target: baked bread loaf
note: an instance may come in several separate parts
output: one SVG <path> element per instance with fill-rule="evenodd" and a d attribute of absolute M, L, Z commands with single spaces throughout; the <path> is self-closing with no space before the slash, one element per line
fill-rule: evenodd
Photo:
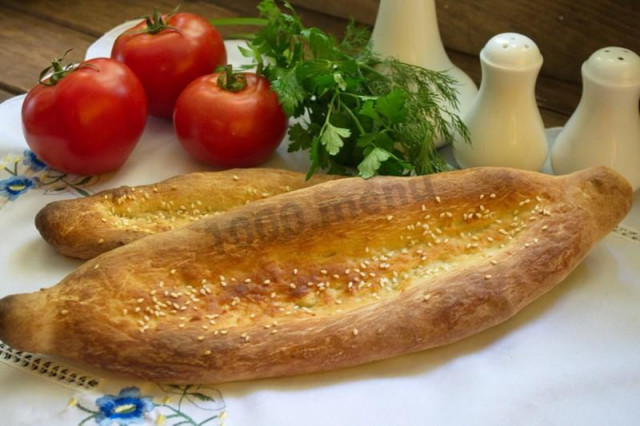
<path fill-rule="evenodd" d="M 155 184 L 135 187 L 122 187 L 105 191 L 83 198 L 53 202 L 44 207 L 36 216 L 36 227 L 46 241 L 62 254 L 75 258 L 90 259 L 102 253 L 149 235 L 180 227 L 202 218 L 220 213 L 256 200 L 302 188 L 337 178 L 337 176 L 317 175 L 306 181 L 304 174 L 285 170 L 271 169 L 233 169 L 225 171 L 193 173 L 174 177 Z"/>
<path fill-rule="evenodd" d="M 146 237 L 88 261 L 55 286 L 35 293 L 10 296 L 0 300 L 0 339 L 19 350 L 51 354 L 113 372 L 159 382 L 182 383 L 212 383 L 323 371 L 352 366 L 450 343 L 505 321 L 568 276 L 598 240 L 611 231 L 630 209 L 633 192 L 625 179 L 611 169 L 600 167 L 560 177 L 502 168 L 482 168 L 418 177 L 345 178 L 257 201 L 178 229 Z"/>

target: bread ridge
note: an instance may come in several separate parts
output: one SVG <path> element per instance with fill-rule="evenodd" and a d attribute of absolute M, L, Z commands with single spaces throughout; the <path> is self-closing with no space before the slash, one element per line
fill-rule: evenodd
<path fill-rule="evenodd" d="M 307 180 L 302 173 L 279 169 L 248 168 L 206 172 L 196 172 L 172 177 L 156 183 L 137 186 L 124 186 L 107 190 L 86 197 L 51 202 L 39 211 L 35 219 L 35 224 L 42 237 L 59 252 L 69 257 L 88 259 L 146 236 L 183 226 L 201 218 L 220 213 L 256 200 L 295 190 L 338 178 L 334 176 L 317 174 Z"/>
<path fill-rule="evenodd" d="M 261 200 L 173 231 L 147 237 L 90 260 L 55 286 L 33 294 L 10 296 L 0 301 L 0 339 L 21 350 L 52 354 L 117 373 L 159 382 L 182 383 L 214 383 L 325 371 L 352 366 L 450 343 L 505 321 L 565 278 L 579 263 L 595 243 L 615 227 L 630 209 L 632 193 L 627 181 L 609 168 L 596 168 L 560 177 L 503 168 L 478 168 L 423 177 L 400 178 L 380 177 L 365 181 L 358 178 L 342 179 Z M 354 289 L 346 284 L 364 274 L 370 283 L 388 276 L 390 284 Z M 146 311 L 155 296 L 171 306 L 163 317 Z M 413 235 L 420 241 L 411 245 Z M 394 271 L 400 278 L 394 284 Z"/>

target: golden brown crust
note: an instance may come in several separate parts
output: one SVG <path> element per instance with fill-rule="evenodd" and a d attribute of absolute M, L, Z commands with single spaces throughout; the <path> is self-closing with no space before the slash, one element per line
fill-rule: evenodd
<path fill-rule="evenodd" d="M 333 370 L 450 343 L 506 320 L 565 278 L 597 241 L 609 232 L 630 210 L 632 192 L 627 182 L 611 169 L 596 168 L 560 178 L 502 168 L 484 168 L 413 178 L 343 179 L 265 199 L 182 228 L 145 238 L 90 260 L 56 286 L 38 293 L 8 297 L 0 301 L 0 339 L 22 350 L 53 354 L 122 374 L 161 382 L 184 383 L 209 383 Z"/>
<path fill-rule="evenodd" d="M 232 169 L 218 172 L 200 172 L 177 176 L 154 184 L 135 187 L 122 187 L 105 191 L 83 198 L 53 202 L 44 207 L 36 216 L 35 224 L 44 239 L 59 252 L 71 257 L 88 259 L 146 236 L 180 227 L 202 218 L 220 213 L 256 200 L 306 187 L 338 177 L 318 174 L 307 181 L 302 173 L 276 169 Z"/>

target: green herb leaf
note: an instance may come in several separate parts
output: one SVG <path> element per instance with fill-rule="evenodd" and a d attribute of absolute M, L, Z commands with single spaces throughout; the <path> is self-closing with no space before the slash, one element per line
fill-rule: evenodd
<path fill-rule="evenodd" d="M 291 126 L 290 127 L 288 132 L 290 143 L 288 147 L 288 152 L 293 152 L 305 149 L 310 149 L 312 141 L 312 137 L 308 130 L 304 128 L 302 124 L 296 123 Z"/>
<path fill-rule="evenodd" d="M 320 141 L 325 147 L 329 155 L 335 156 L 340 150 L 344 144 L 343 139 L 351 136 L 351 131 L 347 128 L 334 127 L 331 123 L 327 123 L 327 124 L 321 136 Z"/>
<path fill-rule="evenodd" d="M 337 72 L 333 74 L 334 81 L 337 83 L 340 90 L 345 91 L 347 88 L 347 84 L 343 77 L 341 73 Z"/>
<path fill-rule="evenodd" d="M 381 164 L 386 161 L 391 157 L 391 153 L 381 148 L 376 147 L 367 154 L 363 160 L 358 166 L 359 175 L 364 178 L 369 178 L 377 174 L 377 172 L 380 168 Z"/>
<path fill-rule="evenodd" d="M 280 72 L 278 77 L 271 81 L 272 88 L 279 97 L 284 111 L 288 116 L 292 116 L 297 112 L 299 105 L 305 100 L 305 92 L 303 88 L 299 83 L 296 77 L 295 69 L 288 70 L 283 70 Z"/>
<path fill-rule="evenodd" d="M 386 118 L 391 123 L 402 123 L 407 116 L 408 112 L 406 104 L 408 97 L 405 91 L 397 89 L 381 97 L 376 101 L 375 106 L 376 111 Z"/>

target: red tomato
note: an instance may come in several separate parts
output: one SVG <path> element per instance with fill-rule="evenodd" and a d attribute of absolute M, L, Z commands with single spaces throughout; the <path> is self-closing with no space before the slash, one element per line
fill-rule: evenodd
<path fill-rule="evenodd" d="M 144 129 L 147 115 L 147 102 L 144 89 L 135 74 L 123 64 L 107 57 L 86 61 L 52 85 L 38 84 L 27 94 L 22 107 L 22 120 L 24 136 L 31 150 L 49 166 L 60 171 L 83 175 L 99 174 L 115 170 L 125 162 L 139 139 Z"/>
<path fill-rule="evenodd" d="M 238 91 L 230 91 L 224 88 L 218 78 L 225 73 L 216 73 L 198 78 L 185 89 L 176 102 L 174 114 L 174 125 L 178 139 L 188 152 L 201 162 L 218 167 L 252 167 L 263 163 L 276 149 L 284 137 L 288 126 L 288 119 L 282 109 L 277 96 L 271 89 L 267 79 L 252 73 L 242 73 L 246 79 L 246 85 Z"/>
<path fill-rule="evenodd" d="M 197 77 L 214 72 L 217 67 L 226 64 L 226 50 L 222 38 L 212 25 L 203 18 L 189 13 L 177 13 L 165 16 L 155 15 L 125 32 L 117 38 L 112 49 L 111 57 L 128 65 L 140 79 L 145 89 L 149 102 L 149 113 L 154 116 L 171 119 L 175 101 L 184 88 Z M 153 26 L 164 28 L 156 31 Z M 154 23 L 155 19 L 163 21 Z"/>

